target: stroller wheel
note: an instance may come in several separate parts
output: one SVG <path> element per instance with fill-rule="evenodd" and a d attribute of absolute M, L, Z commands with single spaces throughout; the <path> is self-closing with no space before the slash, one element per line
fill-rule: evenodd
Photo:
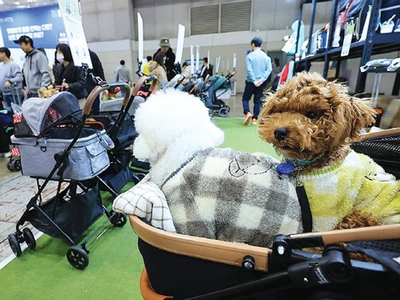
<path fill-rule="evenodd" d="M 24 228 L 23 231 L 23 236 L 26 243 L 29 249 L 30 249 L 34 250 L 36 247 L 36 242 L 34 236 L 32 232 L 29 228 Z"/>
<path fill-rule="evenodd" d="M 111 217 L 110 220 L 111 224 L 112 224 L 116 227 L 122 227 L 126 224 L 127 220 L 127 219 L 126 215 L 122 213 L 118 213 L 114 212 Z"/>
<path fill-rule="evenodd" d="M 21 163 L 19 159 L 18 160 L 14 160 L 12 163 L 12 170 L 15 171 L 20 171 L 21 169 Z"/>
<path fill-rule="evenodd" d="M 8 237 L 8 241 L 11 248 L 13 252 L 17 257 L 21 256 L 22 252 L 17 236 L 14 234 L 9 234 Z"/>
<path fill-rule="evenodd" d="M 13 161 L 11 160 L 9 161 L 8 161 L 6 165 L 7 165 L 7 169 L 10 171 L 13 171 Z"/>
<path fill-rule="evenodd" d="M 221 108 L 220 108 L 218 112 L 220 117 L 224 117 L 223 118 L 227 117 L 227 116 L 229 112 L 228 108 L 227 107 L 223 107 Z"/>
<path fill-rule="evenodd" d="M 72 266 L 78 269 L 83 270 L 88 266 L 89 262 L 89 257 L 87 251 L 82 248 L 78 246 L 71 246 L 68 250 L 66 255 L 69 262 Z"/>

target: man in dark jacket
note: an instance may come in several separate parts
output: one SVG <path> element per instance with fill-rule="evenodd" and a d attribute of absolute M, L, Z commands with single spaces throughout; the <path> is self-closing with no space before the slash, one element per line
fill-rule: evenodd
<path fill-rule="evenodd" d="M 167 72 L 167 78 L 169 82 L 175 75 L 181 73 L 176 69 L 175 64 L 175 55 L 171 47 L 170 48 L 169 38 L 165 37 L 164 37 L 160 39 L 160 47 L 157 51 L 153 56 L 153 60 L 155 60 L 156 55 L 160 52 L 161 52 L 165 53 L 166 57 L 165 68 L 166 66 Z"/>
<path fill-rule="evenodd" d="M 90 57 L 92 64 L 93 69 L 89 69 L 87 70 L 86 81 L 86 89 L 88 93 L 89 94 L 97 84 L 97 82 L 93 81 L 93 79 L 91 75 L 92 73 L 95 77 L 99 77 L 104 81 L 105 81 L 105 77 L 103 68 L 100 60 L 96 53 L 89 49 Z M 93 113 L 97 113 L 99 112 L 100 100 L 100 95 L 98 95 L 92 106 L 92 111 Z"/>
<path fill-rule="evenodd" d="M 23 65 L 23 73 L 26 86 L 27 87 L 28 97 L 37 97 L 37 92 L 39 88 L 49 86 L 51 82 L 47 57 L 43 52 L 35 48 L 33 41 L 29 36 L 23 35 L 17 40 L 14 40 L 14 43 L 19 44 L 21 49 L 26 53 L 26 59 Z"/>

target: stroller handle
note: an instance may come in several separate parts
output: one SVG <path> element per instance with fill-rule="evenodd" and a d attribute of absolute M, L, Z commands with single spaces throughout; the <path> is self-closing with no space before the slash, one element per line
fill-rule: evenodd
<path fill-rule="evenodd" d="M 136 96 L 140 89 L 143 83 L 148 79 L 153 79 L 156 77 L 154 76 L 143 76 L 139 78 L 135 84 L 131 94 L 132 96 Z"/>
<path fill-rule="evenodd" d="M 92 106 L 97 97 L 102 91 L 113 88 L 117 88 L 117 87 L 125 89 L 125 93 L 122 105 L 126 106 L 129 100 L 130 96 L 130 89 L 131 91 L 129 84 L 121 82 L 109 83 L 105 82 L 101 82 L 100 84 L 95 86 L 95 88 L 91 91 L 86 100 L 84 104 L 84 106 L 82 110 L 83 114 L 87 116 L 90 114 Z"/>

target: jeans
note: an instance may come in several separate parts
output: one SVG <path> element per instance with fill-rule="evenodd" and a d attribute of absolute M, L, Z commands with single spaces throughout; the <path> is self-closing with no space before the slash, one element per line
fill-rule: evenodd
<path fill-rule="evenodd" d="M 254 97 L 253 118 L 258 119 L 258 116 L 260 112 L 261 104 L 261 99 L 267 82 L 265 81 L 258 87 L 255 86 L 253 82 L 247 82 L 246 80 L 245 84 L 245 88 L 242 99 L 243 111 L 245 115 L 249 112 L 250 112 L 249 102 L 252 96 Z"/>
<path fill-rule="evenodd" d="M 14 104 L 20 105 L 20 97 L 18 95 L 8 94 L 3 94 L 3 100 L 5 105 L 5 109 L 6 109 L 10 112 L 14 111 L 12 109 L 11 103 L 16 103 Z"/>

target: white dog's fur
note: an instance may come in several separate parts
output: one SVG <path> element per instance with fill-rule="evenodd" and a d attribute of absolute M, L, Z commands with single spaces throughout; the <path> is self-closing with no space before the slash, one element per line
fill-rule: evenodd
<path fill-rule="evenodd" d="M 140 105 L 135 114 L 135 125 L 139 135 L 134 144 L 133 151 L 135 157 L 139 159 L 148 159 L 152 169 L 152 175 L 151 180 L 159 186 L 172 170 L 175 170 L 195 153 L 210 147 L 215 147 L 221 145 L 224 140 L 224 133 L 210 121 L 208 110 L 202 102 L 195 96 L 172 89 L 164 91 L 160 91 L 150 96 L 146 102 Z M 184 102 L 181 100 L 184 94 Z M 178 110 L 173 107 L 181 107 Z"/>

